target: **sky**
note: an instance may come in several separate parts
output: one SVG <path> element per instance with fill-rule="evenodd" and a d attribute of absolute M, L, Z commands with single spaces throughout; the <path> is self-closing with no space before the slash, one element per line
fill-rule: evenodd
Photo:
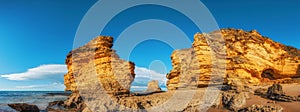
<path fill-rule="evenodd" d="M 13 0 L 0 0 L 0 7 L 0 90 L 63 90 L 63 76 L 67 71 L 64 61 L 68 52 L 73 49 L 74 38 L 81 21 L 86 13 L 97 1 L 95 0 Z M 300 43 L 299 39 L 300 33 L 300 21 L 299 9 L 300 1 L 294 0 L 250 0 L 228 0 L 224 1 L 216 0 L 201 0 L 211 13 L 215 19 L 220 28 L 233 28 L 247 30 L 247 31 L 255 29 L 263 35 L 268 37 L 278 42 L 300 48 Z M 174 38 L 186 35 L 192 40 L 194 33 L 201 32 L 192 23 L 175 11 L 169 10 L 162 7 L 149 6 L 145 7 L 134 7 L 119 14 L 107 25 L 105 30 L 98 34 L 113 36 L 117 40 L 118 38 L 125 37 L 124 42 L 153 35 L 157 38 Z M 163 87 L 165 80 L 165 74 L 172 68 L 170 56 L 174 48 L 166 43 L 156 40 L 147 40 L 137 45 L 132 51 L 129 57 L 126 57 L 126 53 L 123 53 L 120 47 L 114 46 L 121 58 L 127 58 L 135 63 L 137 67 L 136 71 L 138 74 L 133 86 L 137 88 L 144 84 L 145 86 L 145 80 L 155 79 L 159 79 Z M 141 24 L 129 25 L 144 19 L 154 19 L 160 18 L 178 23 L 184 33 L 176 31 L 179 29 L 172 29 L 170 24 L 159 21 L 147 23 L 146 20 L 143 25 L 147 25 L 146 30 Z M 175 49 L 191 47 L 191 44 L 186 44 Z M 125 32 L 121 32 L 126 28 L 128 28 Z"/>

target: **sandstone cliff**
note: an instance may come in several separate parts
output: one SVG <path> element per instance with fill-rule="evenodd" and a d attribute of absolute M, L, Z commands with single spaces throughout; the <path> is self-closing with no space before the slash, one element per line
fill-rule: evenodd
<path fill-rule="evenodd" d="M 209 34 L 195 34 L 192 48 L 188 49 L 174 51 L 171 57 L 173 69 L 167 75 L 168 80 L 167 85 L 168 89 L 172 90 L 180 88 L 199 87 L 207 86 L 209 84 L 219 84 L 218 82 L 224 82 L 221 80 L 211 80 L 217 77 L 220 79 L 225 78 L 224 83 L 229 84 L 235 80 L 239 81 L 245 84 L 258 84 L 262 82 L 277 81 L 284 78 L 292 78 L 300 76 L 300 50 L 272 41 L 272 40 L 261 35 L 256 31 L 247 32 L 242 30 L 228 29 L 222 29 L 222 30 L 213 32 Z M 225 43 L 213 38 L 220 33 Z M 215 75 L 223 69 L 226 70 L 224 76 Z M 213 62 L 217 60 L 221 62 L 224 61 L 225 66 L 221 66 Z M 225 58 L 216 58 L 225 55 Z M 214 48 L 210 46 L 214 44 Z"/>
<path fill-rule="evenodd" d="M 64 76 L 65 80 L 66 90 L 72 91 L 72 95 L 61 105 L 69 110 L 87 112 L 94 111 L 186 111 L 203 111 L 210 109 L 217 111 L 223 111 L 225 108 L 233 110 L 247 109 L 250 110 L 254 108 L 265 109 L 265 107 L 255 106 L 246 108 L 245 104 L 248 99 L 248 95 L 253 95 L 252 89 L 244 84 L 258 84 L 264 82 L 277 82 L 284 78 L 295 78 L 300 76 L 299 63 L 300 52 L 298 49 L 280 44 L 260 35 L 257 31 L 246 32 L 241 30 L 229 29 L 221 29 L 223 30 L 213 32 L 209 34 L 196 34 L 194 38 L 192 48 L 179 50 L 175 50 L 171 56 L 173 69 L 167 75 L 168 80 L 167 84 L 168 90 L 178 90 L 164 92 L 160 90 L 156 81 L 150 82 L 148 92 L 151 91 L 151 94 L 128 94 L 131 84 L 135 77 L 134 68 L 134 63 L 121 60 L 112 48 L 113 42 L 112 37 L 100 36 L 94 39 L 85 45 L 70 52 L 67 56 L 66 63 L 68 67 L 68 73 Z M 228 84 L 228 89 L 226 85 L 221 90 L 217 89 L 201 88 L 210 85 L 222 85 L 223 83 Z M 282 108 L 277 109 L 282 111 Z M 221 37 L 224 41 L 220 40 Z"/>
<path fill-rule="evenodd" d="M 86 91 L 96 86 L 91 85 L 92 82 L 96 83 L 101 82 L 101 84 L 96 84 L 103 88 L 105 92 L 113 94 L 128 93 L 130 88 L 131 83 L 134 79 L 135 76 L 134 71 L 134 67 L 135 67 L 134 63 L 125 61 L 120 59 L 113 49 L 111 49 L 113 45 L 113 38 L 105 36 L 99 36 L 83 46 L 70 52 L 67 56 L 66 62 L 68 69 L 68 73 L 64 77 L 66 89 L 75 92 L 79 89 Z"/>

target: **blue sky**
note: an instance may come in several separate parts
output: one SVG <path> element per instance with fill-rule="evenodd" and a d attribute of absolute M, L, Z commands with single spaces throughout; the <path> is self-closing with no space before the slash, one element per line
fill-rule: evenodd
<path fill-rule="evenodd" d="M 18 78 L 20 80 L 13 79 L 6 77 L 0 77 L 0 90 L 63 90 L 62 79 L 65 70 L 63 66 L 66 55 L 73 47 L 73 42 L 77 28 L 88 9 L 97 1 L 95 0 L 13 0 L 0 0 L 0 75 L 9 75 L 13 74 L 20 75 L 26 75 Z M 300 23 L 299 6 L 300 2 L 296 0 L 253 0 L 249 1 L 245 0 L 228 0 L 224 1 L 216 0 L 201 0 L 211 12 L 220 28 L 234 28 L 246 30 L 250 30 L 255 29 L 263 35 L 283 44 L 294 46 L 300 48 L 299 38 L 300 34 Z M 133 51 L 130 60 L 135 62 L 138 67 L 149 68 L 149 65 L 155 60 L 160 60 L 166 67 L 166 69 L 154 68 L 159 74 L 163 74 L 171 69 L 171 63 L 170 56 L 173 50 L 170 46 L 165 43 L 158 41 L 150 40 L 138 45 Z M 122 24 L 112 22 L 108 28 L 110 29 L 101 33 L 106 35 L 117 36 L 116 32 L 124 27 L 132 21 L 134 17 L 155 14 L 157 13 L 143 13 L 147 10 L 151 9 L 151 7 L 141 10 L 133 10 L 122 16 L 121 13 L 117 22 L 122 22 Z M 189 23 L 180 23 L 187 32 L 187 36 L 192 37 L 195 32 L 200 32 Z M 175 13 L 165 10 L 159 10 L 161 14 L 169 14 L 174 16 L 165 16 L 168 18 L 180 20 L 184 18 L 177 18 Z M 40 73 L 40 70 L 57 69 L 57 72 L 48 71 L 40 76 L 27 76 L 36 73 Z M 170 33 L 160 35 L 171 37 L 179 35 L 175 34 Z M 133 18 L 128 20 L 128 16 Z"/>

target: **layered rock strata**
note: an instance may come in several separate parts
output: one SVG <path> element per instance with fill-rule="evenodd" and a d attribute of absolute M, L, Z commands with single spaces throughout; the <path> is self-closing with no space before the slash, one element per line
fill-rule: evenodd
<path fill-rule="evenodd" d="M 67 90 L 75 92 L 82 91 L 89 91 L 94 88 L 100 88 L 107 93 L 111 94 L 115 94 L 128 93 L 130 88 L 130 86 L 135 77 L 134 68 L 135 67 L 134 63 L 126 61 L 120 59 L 116 53 L 116 51 L 112 49 L 113 43 L 113 38 L 105 36 L 99 36 L 91 41 L 85 45 L 70 52 L 67 56 L 66 62 L 68 70 L 68 73 L 64 77 L 65 85 Z M 92 84 L 97 83 L 96 85 Z M 99 85 L 99 87 L 95 86 Z"/>
<path fill-rule="evenodd" d="M 256 31 L 247 32 L 242 30 L 228 29 L 222 29 L 222 30 L 213 32 L 208 34 L 201 34 L 197 33 L 194 37 L 193 48 L 174 51 L 171 57 L 173 69 L 166 76 L 168 79 L 167 86 L 169 90 L 177 89 L 187 85 L 195 87 L 201 87 L 213 84 L 218 84 L 217 81 L 223 82 L 223 80 L 212 80 L 214 77 L 225 78 L 224 83 L 229 84 L 236 80 L 246 84 L 258 84 L 262 82 L 266 82 L 275 81 L 286 78 L 294 78 L 300 76 L 300 67 L 299 69 L 300 61 L 300 50 L 275 42 L 268 38 L 261 35 Z M 220 70 L 222 74 L 222 70 L 227 71 L 220 77 Z M 213 61 L 222 62 L 219 64 Z M 219 38 L 220 34 L 223 39 Z M 222 65 L 225 60 L 224 65 Z M 225 59 L 222 57 L 225 56 Z"/>
<path fill-rule="evenodd" d="M 84 46 L 74 50 L 69 53 L 66 60 L 69 72 L 65 76 L 65 80 L 66 90 L 72 91 L 72 95 L 69 98 L 63 105 L 67 109 L 86 112 L 93 111 L 204 111 L 199 108 L 210 108 L 211 104 L 222 109 L 238 110 L 245 107 L 245 102 L 251 89 L 244 84 L 258 84 L 262 82 L 276 81 L 283 78 L 293 78 L 299 76 L 298 62 L 300 54 L 299 50 L 292 47 L 288 47 L 261 36 L 258 32 L 254 31 L 246 32 L 241 30 L 227 29 L 213 32 L 209 34 L 196 34 L 194 38 L 195 40 L 191 49 L 175 50 L 172 55 L 172 64 L 173 68 L 167 76 L 168 79 L 167 86 L 169 90 L 182 89 L 177 91 L 160 92 L 153 94 L 138 95 L 132 94 L 128 94 L 131 83 L 135 77 L 134 72 L 134 64 L 120 59 L 113 49 L 111 49 L 113 40 L 111 37 L 99 36 Z M 200 88 L 210 85 L 220 85 L 224 82 L 228 84 L 228 91 L 221 91 L 218 95 L 219 89 Z M 160 90 L 156 81 L 149 83 L 149 90 Z M 215 38 L 216 37 L 222 37 L 224 41 Z M 218 100 L 213 96 L 219 96 Z M 252 107 L 256 109 L 262 107 Z"/>

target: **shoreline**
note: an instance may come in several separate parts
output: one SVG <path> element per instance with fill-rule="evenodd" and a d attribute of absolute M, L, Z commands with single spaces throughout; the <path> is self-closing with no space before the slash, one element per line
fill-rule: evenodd
<path fill-rule="evenodd" d="M 45 110 L 49 104 L 50 102 L 57 101 L 62 101 L 66 100 L 71 93 L 72 92 L 58 91 L 0 91 L 0 110 L 1 112 L 4 111 L 4 112 L 14 110 L 10 107 L 7 105 L 9 104 L 24 103 L 32 105 L 36 105 L 40 110 Z M 13 112 L 15 111 L 11 111 Z"/>

